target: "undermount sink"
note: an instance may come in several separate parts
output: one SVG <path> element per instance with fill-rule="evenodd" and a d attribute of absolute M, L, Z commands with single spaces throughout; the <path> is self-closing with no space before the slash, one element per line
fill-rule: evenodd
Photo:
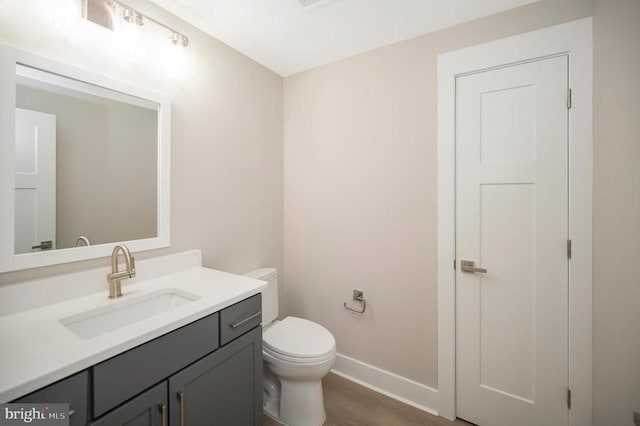
<path fill-rule="evenodd" d="M 177 289 L 167 288 L 127 300 L 117 301 L 112 304 L 64 318 L 59 321 L 64 326 L 78 336 L 84 339 L 89 339 L 117 330 L 121 328 L 146 319 L 172 310 L 196 300 L 201 297 Z"/>

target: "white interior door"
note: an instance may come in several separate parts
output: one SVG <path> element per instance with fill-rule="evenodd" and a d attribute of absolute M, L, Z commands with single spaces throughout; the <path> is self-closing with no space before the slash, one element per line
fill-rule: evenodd
<path fill-rule="evenodd" d="M 15 254 L 26 253 L 39 249 L 31 249 L 47 241 L 53 242 L 51 248 L 55 248 L 56 231 L 56 115 L 16 108 L 15 155 Z"/>
<path fill-rule="evenodd" d="M 562 56 L 458 77 L 456 81 L 456 303 L 456 376 L 457 416 L 480 426 L 551 426 L 568 424 L 567 388 L 568 364 L 568 264 L 567 249 L 568 227 L 568 56 Z M 463 272 L 461 266 L 463 260 L 474 261 L 477 268 L 485 268 L 486 272 Z"/>

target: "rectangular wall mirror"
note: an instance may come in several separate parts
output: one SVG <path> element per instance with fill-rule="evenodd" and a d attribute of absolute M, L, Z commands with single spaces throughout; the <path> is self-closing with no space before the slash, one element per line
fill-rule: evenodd
<path fill-rule="evenodd" d="M 0 103 L 2 115 L 11 126 L 0 131 L 1 158 L 0 191 L 3 206 L 0 210 L 0 223 L 3 239 L 0 243 L 0 272 L 81 260 L 108 255 L 115 244 L 124 242 L 135 251 L 169 246 L 169 137 L 170 103 L 163 96 L 91 73 L 5 47 L 1 47 L 0 81 L 2 92 L 10 95 Z"/>

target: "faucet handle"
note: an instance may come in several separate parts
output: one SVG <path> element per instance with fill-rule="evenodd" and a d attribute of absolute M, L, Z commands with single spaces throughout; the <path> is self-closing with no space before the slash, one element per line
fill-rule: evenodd
<path fill-rule="evenodd" d="M 135 260 L 134 256 L 130 256 L 130 266 L 129 277 L 132 278 L 136 276 L 135 261 Z"/>

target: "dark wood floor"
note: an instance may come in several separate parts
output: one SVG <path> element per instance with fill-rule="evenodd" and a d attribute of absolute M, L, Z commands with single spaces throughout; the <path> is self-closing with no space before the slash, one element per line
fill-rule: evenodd
<path fill-rule="evenodd" d="M 461 426 L 470 424 L 460 421 L 452 422 L 440 417 L 434 416 L 373 391 L 336 375 L 330 373 L 323 381 L 323 386 L 327 419 L 324 426 L 447 426 L 456 425 Z M 264 426 L 276 426 L 279 424 L 265 416 Z"/>

